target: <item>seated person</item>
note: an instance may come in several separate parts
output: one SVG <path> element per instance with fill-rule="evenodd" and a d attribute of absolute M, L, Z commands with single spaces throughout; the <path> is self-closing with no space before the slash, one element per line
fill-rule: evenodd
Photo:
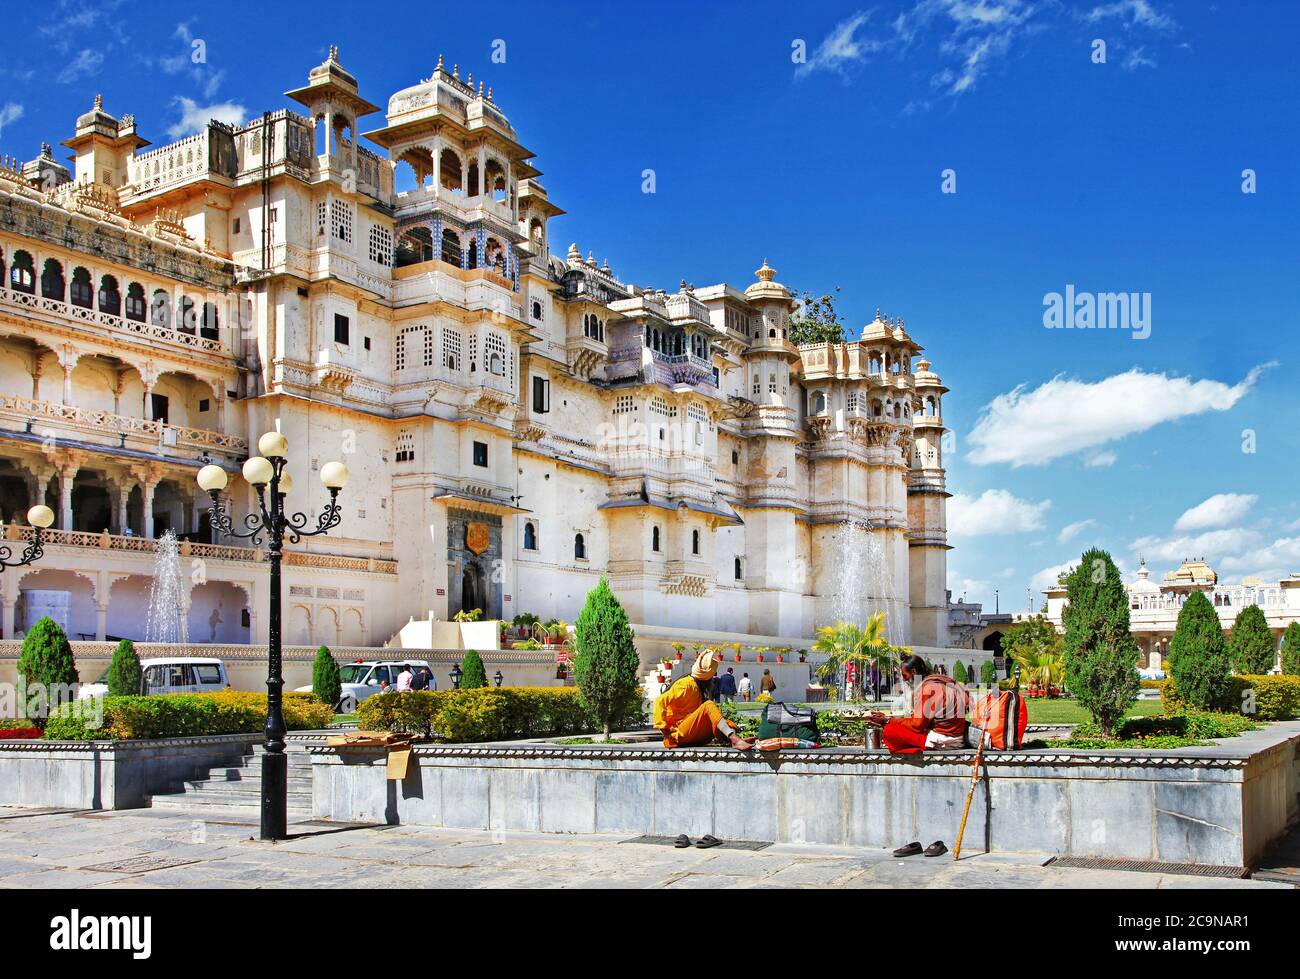
<path fill-rule="evenodd" d="M 717 738 L 742 751 L 750 750 L 752 746 L 738 735 L 733 727 L 723 718 L 719 707 L 709 698 L 720 658 L 714 650 L 703 650 L 696 659 L 689 675 L 678 680 L 654 702 L 653 726 L 663 734 L 665 747 L 709 745 Z"/>
<path fill-rule="evenodd" d="M 904 689 L 905 716 L 891 719 L 878 712 L 871 713 L 868 724 L 883 728 L 882 734 L 885 745 L 893 754 L 914 754 L 928 748 L 964 748 L 968 699 L 965 689 L 949 676 L 940 674 L 927 675 L 925 660 L 914 654 L 903 661 L 900 668 Z"/>

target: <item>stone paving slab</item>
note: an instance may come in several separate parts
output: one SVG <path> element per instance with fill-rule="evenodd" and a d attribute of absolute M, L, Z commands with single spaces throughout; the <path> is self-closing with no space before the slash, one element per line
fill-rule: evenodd
<path fill-rule="evenodd" d="M 0 821 L 0 887 L 25 888 L 326 888 L 330 887 L 395 888 L 744 888 L 760 886 L 871 888 L 1238 888 L 1293 888 L 1281 883 L 1041 866 L 1046 855 L 967 852 L 958 864 L 949 857 L 895 859 L 886 851 L 782 844 L 759 851 L 682 849 L 629 844 L 625 835 L 499 834 L 392 826 L 348 826 L 335 829 L 318 823 L 290 827 L 296 838 L 280 843 L 260 842 L 254 822 L 206 822 L 192 812 L 128 810 L 91 819 L 67 813 L 34 815 L 29 819 Z M 147 855 L 196 861 L 185 865 L 138 873 L 106 873 L 82 869 L 87 865 Z"/>

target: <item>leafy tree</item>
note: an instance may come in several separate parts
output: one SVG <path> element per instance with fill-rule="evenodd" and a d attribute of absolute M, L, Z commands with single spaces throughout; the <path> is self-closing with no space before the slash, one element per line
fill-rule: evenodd
<path fill-rule="evenodd" d="M 313 664 L 312 681 L 312 690 L 316 697 L 328 706 L 333 707 L 339 702 L 342 692 L 340 670 L 338 664 L 327 646 L 320 645 Z"/>
<path fill-rule="evenodd" d="M 623 712 L 638 689 L 639 657 L 634 646 L 634 636 L 625 611 L 603 576 L 588 595 L 575 627 L 574 677 L 584 706 L 599 719 L 606 739 L 610 737 L 612 720 Z"/>
<path fill-rule="evenodd" d="M 953 672 L 953 678 L 958 682 L 964 684 L 968 681 L 968 673 L 962 661 L 958 660 L 955 664 Z"/>
<path fill-rule="evenodd" d="M 80 682 L 70 645 L 62 628 L 50 618 L 44 617 L 34 624 L 24 639 L 21 653 L 17 662 L 17 670 L 28 688 L 33 691 L 40 684 L 44 689 L 48 704 L 52 702 L 51 694 L 61 685 L 69 685 Z"/>
<path fill-rule="evenodd" d="M 139 695 L 141 691 L 142 670 L 139 658 L 131 640 L 124 639 L 119 642 L 112 656 L 107 673 L 107 686 L 109 695 L 118 696 L 132 696 Z"/>
<path fill-rule="evenodd" d="M 983 662 L 980 669 L 980 681 L 982 685 L 988 686 L 992 686 L 997 683 L 996 666 L 992 659 L 988 659 Z"/>
<path fill-rule="evenodd" d="M 834 310 L 834 297 L 830 294 L 815 298 L 804 291 L 791 318 L 788 334 L 789 341 L 796 345 L 819 343 L 844 343 L 843 319 Z M 836 286 L 835 293 L 841 289 Z"/>
<path fill-rule="evenodd" d="M 476 650 L 471 649 L 466 651 L 462 661 L 461 689 L 470 689 L 483 688 L 489 686 L 485 667 L 480 655 Z"/>
<path fill-rule="evenodd" d="M 1071 693 L 1092 716 L 1104 737 L 1110 737 L 1136 699 L 1141 684 L 1137 668 L 1139 649 L 1131 634 L 1128 597 L 1118 570 L 1108 552 L 1093 548 L 1083 554 L 1079 565 L 1069 576 L 1066 583 L 1068 602 L 1063 615 L 1065 628 L 1064 647 L 1066 683 Z"/>
<path fill-rule="evenodd" d="M 840 675 L 848 664 L 857 663 L 863 668 L 858 675 L 858 685 L 865 686 L 867 678 L 865 669 L 874 663 L 883 674 L 889 670 L 892 663 L 910 653 L 909 649 L 891 646 L 887 640 L 884 611 L 871 615 L 865 627 L 841 621 L 832 626 L 818 628 L 813 650 L 827 657 L 817 668 L 818 678 L 828 681 Z"/>
<path fill-rule="evenodd" d="M 1292 622 L 1287 628 L 1284 634 L 1282 646 L 1282 673 L 1290 675 L 1300 675 L 1300 622 Z"/>
<path fill-rule="evenodd" d="M 1178 696 L 1194 708 L 1208 710 L 1220 708 L 1228 691 L 1230 664 L 1229 653 L 1217 613 L 1204 593 L 1197 591 L 1190 594 L 1180 611 L 1175 632 L 1170 642 L 1168 663 Z"/>
<path fill-rule="evenodd" d="M 1260 606 L 1252 604 L 1242 609 L 1236 617 L 1231 634 L 1227 641 L 1231 661 L 1237 673 L 1251 675 L 1267 674 L 1274 666 L 1274 641 L 1265 616 Z"/>
<path fill-rule="evenodd" d="M 1043 656 L 1060 655 L 1064 650 L 1064 640 L 1053 625 L 1043 616 L 1037 615 L 1015 623 L 1009 627 L 1003 637 L 1002 650 L 1004 655 L 1016 661 L 1033 661 Z"/>

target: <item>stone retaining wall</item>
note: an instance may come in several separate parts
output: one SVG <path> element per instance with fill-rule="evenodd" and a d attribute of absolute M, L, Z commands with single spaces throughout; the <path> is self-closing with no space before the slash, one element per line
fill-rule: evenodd
<path fill-rule="evenodd" d="M 315 816 L 342 821 L 371 821 L 499 831 L 716 835 L 723 838 L 881 848 L 910 842 L 954 841 L 970 781 L 973 751 L 935 752 L 914 759 L 852 749 L 783 753 L 777 758 L 751 758 L 727 749 L 670 749 L 639 745 L 602 747 L 515 744 L 419 747 L 404 782 L 387 782 L 381 752 L 312 746 Z M 1209 747 L 1163 751 L 1035 751 L 988 755 L 988 779 L 977 790 L 966 831 L 965 847 L 1241 867 L 1251 865 L 1296 816 L 1300 783 L 1300 722 L 1285 722 Z"/>

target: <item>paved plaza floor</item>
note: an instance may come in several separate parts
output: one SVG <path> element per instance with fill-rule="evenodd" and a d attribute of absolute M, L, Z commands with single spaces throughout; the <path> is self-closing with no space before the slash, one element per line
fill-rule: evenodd
<path fill-rule="evenodd" d="M 955 864 L 951 856 L 897 860 L 887 852 L 779 844 L 759 850 L 674 848 L 669 846 L 627 842 L 625 836 L 485 833 L 396 826 L 342 826 L 317 822 L 291 824 L 292 839 L 274 844 L 258 841 L 255 821 L 240 817 L 206 820 L 178 811 L 56 812 L 0 808 L 0 886 L 16 888 L 253 888 L 274 887 L 475 888 L 488 887 L 623 888 L 744 887 L 765 886 L 872 888 L 1004 887 L 1009 888 L 1288 888 L 1285 884 L 1209 877 L 1044 867 L 1045 856 L 971 853 Z"/>

